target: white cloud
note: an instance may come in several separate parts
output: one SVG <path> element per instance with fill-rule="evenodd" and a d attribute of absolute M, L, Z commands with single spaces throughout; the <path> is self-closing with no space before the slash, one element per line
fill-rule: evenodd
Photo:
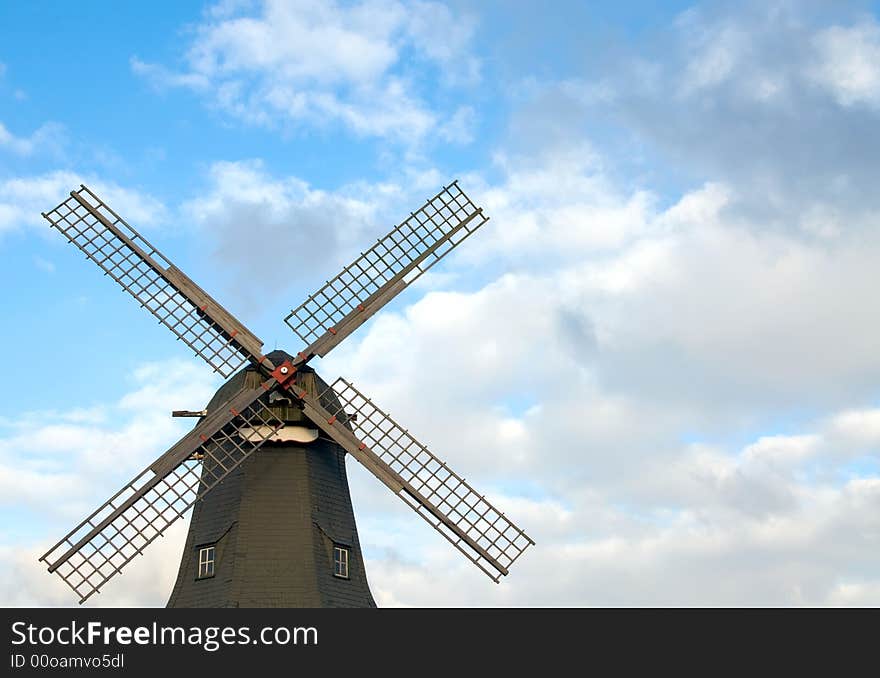
<path fill-rule="evenodd" d="M 367 564 L 380 603 L 388 605 L 449 606 L 490 605 L 544 606 L 627 605 L 864 605 L 876 602 L 876 579 L 866 572 L 877 565 L 876 556 L 863 546 L 877 526 L 875 520 L 863 512 L 875 510 L 880 497 L 876 492 L 847 486 L 826 501 L 817 515 L 808 508 L 788 518 L 760 521 L 739 517 L 725 522 L 711 517 L 677 516 L 662 527 L 647 524 L 621 510 L 610 509 L 598 516 L 585 510 L 570 521 L 582 525 L 587 515 L 614 526 L 615 536 L 594 536 L 569 528 L 559 537 L 545 537 L 516 564 L 510 577 L 497 586 L 466 569 L 468 564 L 454 562 L 436 554 L 417 566 L 393 557 L 379 558 Z"/>
<path fill-rule="evenodd" d="M 736 25 L 706 26 L 701 20 L 700 13 L 695 9 L 683 14 L 678 21 L 678 28 L 684 36 L 694 56 L 686 65 L 681 84 L 682 95 L 705 89 L 710 89 L 731 78 L 748 50 L 748 33 Z"/>
<path fill-rule="evenodd" d="M 502 250 L 506 256 L 531 258 L 537 255 L 568 258 L 603 250 L 614 250 L 629 241 L 643 229 L 652 210 L 651 195 L 641 190 L 625 196 L 606 178 L 595 150 L 584 144 L 574 143 L 563 149 L 555 149 L 539 157 L 528 155 L 522 157 L 499 154 L 494 162 L 505 178 L 502 184 L 486 187 L 483 201 L 486 212 L 493 215 L 489 225 L 491 239 L 483 252 Z"/>
<path fill-rule="evenodd" d="M 407 5 L 389 0 L 368 0 L 348 5 L 301 0 L 296 2 L 265 1 L 254 13 L 253 8 L 226 4 L 208 11 L 184 57 L 188 69 L 182 73 L 132 57 L 131 68 L 159 87 L 188 87 L 205 93 L 218 108 L 249 123 L 270 126 L 294 122 L 320 126 L 335 122 L 362 136 L 376 136 L 418 142 L 439 125 L 445 130 L 444 139 L 466 142 L 470 138 L 462 130 L 465 114 L 458 110 L 444 123 L 443 115 L 429 109 L 421 95 L 422 85 L 413 81 L 406 71 L 410 59 L 420 60 L 438 70 L 433 80 L 439 83 L 473 83 L 479 78 L 479 62 L 468 52 L 475 25 L 472 17 L 455 14 L 448 7 L 428 1 Z"/>
<path fill-rule="evenodd" d="M 468 143 L 473 140 L 476 121 L 476 114 L 473 108 L 469 106 L 462 106 L 457 109 L 450 119 L 441 126 L 438 131 L 441 138 L 454 143 Z"/>
<path fill-rule="evenodd" d="M 0 150 L 7 150 L 17 155 L 24 156 L 30 156 L 39 151 L 55 152 L 60 147 L 63 137 L 63 128 L 56 123 L 46 123 L 33 132 L 30 136 L 22 137 L 13 134 L 0 121 Z"/>
<path fill-rule="evenodd" d="M 843 438 L 850 444 L 867 445 L 872 446 L 880 444 L 880 409 L 857 409 L 845 411 L 838 414 L 832 419 L 831 426 L 832 430 Z"/>
<path fill-rule="evenodd" d="M 816 83 L 829 91 L 842 106 L 867 105 L 880 108 L 880 25 L 871 18 L 853 26 L 833 26 L 818 32 L 813 39 L 816 52 L 816 59 L 811 76 Z"/>
<path fill-rule="evenodd" d="M 880 338 L 880 321 L 859 310 L 880 254 L 880 240 L 861 231 L 843 231 L 836 239 L 802 239 L 796 232 L 764 231 L 729 208 L 740 199 L 735 185 L 710 181 L 661 211 L 651 194 L 620 191 L 586 149 L 567 149 L 527 159 L 499 158 L 503 180 L 474 192 L 493 220 L 455 256 L 452 271 L 470 264 L 502 271 L 493 281 L 468 292 L 438 289 L 411 297 L 403 311 L 383 314 L 322 361 L 321 372 L 346 375 L 481 491 L 496 490 L 499 505 L 539 543 L 497 588 L 453 553 L 422 547 L 417 527 L 405 526 L 408 509 L 385 504 L 369 476 L 351 473 L 362 540 L 371 555 L 368 573 L 380 602 L 391 605 L 778 604 L 834 604 L 873 599 L 876 564 L 872 546 L 878 523 L 865 513 L 880 501 L 875 478 L 853 476 L 852 459 L 877 457 L 873 410 L 852 407 L 870 401 L 880 374 L 874 347 Z M 775 434 L 773 421 L 788 416 L 793 406 L 831 414 L 796 422 L 796 434 Z M 682 434 L 721 440 L 768 427 L 731 451 L 728 444 L 682 444 Z M 526 404 L 511 411 L 511 398 Z M 401 543 L 417 552 L 406 558 Z"/>
<path fill-rule="evenodd" d="M 841 484 L 816 484 L 801 476 L 799 466 L 786 473 L 768 474 L 749 451 L 768 442 L 758 441 L 733 456 L 710 450 L 685 452 L 673 467 L 661 464 L 644 467 L 640 474 L 658 493 L 646 500 L 603 489 L 571 496 L 565 509 L 550 501 L 529 501 L 498 497 L 498 504 L 528 529 L 537 542 L 514 566 L 510 576 L 497 587 L 443 551 L 424 551 L 415 562 L 403 560 L 393 546 L 380 548 L 368 564 L 372 585 L 382 605 L 560 605 L 871 605 L 877 600 L 876 553 L 871 546 L 880 528 L 875 512 L 880 503 L 880 480 L 855 479 Z M 362 535 L 371 535 L 375 525 L 388 520 L 388 515 L 372 515 L 359 519 Z M 804 441 L 777 439 L 776 444 L 800 447 Z M 412 544 L 412 535 L 406 532 L 397 544 Z M 817 437 L 811 443 L 821 457 L 821 440 Z"/>
<path fill-rule="evenodd" d="M 175 523 L 140 556 L 128 564 L 123 573 L 102 588 L 100 595 L 93 596 L 85 605 L 92 607 L 159 607 L 165 605 L 175 581 L 188 525 L 188 517 Z M 0 571 L 4 575 L 0 581 L 0 599 L 9 607 L 57 606 L 72 607 L 78 603 L 77 597 L 57 575 L 48 573 L 45 564 L 37 561 L 45 551 L 46 545 L 11 547 L 0 545 Z"/>
<path fill-rule="evenodd" d="M 192 403 L 207 402 L 213 378 L 203 365 L 185 361 L 169 361 L 136 369 L 131 378 L 135 388 L 115 403 L 87 410 L 75 409 L 70 412 L 19 413 L 15 418 L 0 422 L 0 460 L 6 472 L 3 477 L 9 482 L 0 502 L 10 505 L 20 505 L 33 499 L 33 505 L 38 506 L 46 496 L 53 496 L 55 510 L 66 511 L 94 493 L 103 494 L 111 488 L 96 486 L 102 478 L 119 478 L 132 475 L 155 457 L 184 430 L 182 423 L 169 418 L 175 403 Z M 32 474 L 35 482 L 16 485 L 15 473 Z M 37 484 L 63 486 L 68 490 L 44 493 Z M 73 479 L 94 476 L 96 483 L 71 483 Z"/>
<path fill-rule="evenodd" d="M 392 184 L 354 184 L 333 192 L 320 190 L 293 176 L 279 178 L 270 175 L 261 161 L 215 162 L 209 170 L 209 186 L 199 197 L 185 203 L 181 209 L 186 218 L 209 235 L 215 245 L 212 254 L 234 273 L 229 282 L 229 294 L 245 296 L 249 304 L 263 303 L 293 283 L 312 284 L 329 270 L 342 266 L 364 243 L 381 234 L 384 226 L 375 231 L 377 217 L 384 207 L 400 190 Z M 255 239 L 270 243 L 276 252 L 311 252 L 310 257 L 295 257 L 295 266 L 266 266 L 265 251 L 251 246 Z M 259 291 L 250 284 L 254 276 L 258 276 L 266 283 Z"/>
<path fill-rule="evenodd" d="M 440 65 L 443 72 L 442 77 L 452 83 L 477 83 L 480 78 L 481 62 L 469 52 L 476 28 L 476 22 L 473 16 L 466 14 L 456 14 L 448 5 L 437 2 L 418 1 L 414 3 L 407 17 L 406 33 L 408 39 L 417 50 L 422 52 L 430 59 Z"/>
<path fill-rule="evenodd" d="M 656 181 L 687 181 L 697 177 L 714 182 L 732 184 L 737 193 L 736 210 L 750 222 L 764 229 L 799 229 L 814 236 L 831 237 L 845 229 L 873 227 L 880 201 L 873 189 L 880 177 L 875 159 L 880 151 L 880 137 L 871 132 L 877 127 L 880 29 L 875 16 L 853 16 L 852 7 L 842 3 L 831 24 L 822 4 L 779 2 L 703 3 L 685 12 L 669 31 L 664 29 L 632 51 L 622 53 L 596 78 L 571 76 L 561 83 L 542 83 L 543 100 L 529 108 L 529 131 L 543 133 L 555 123 L 557 138 L 580 137 L 588 120 L 603 120 L 622 133 L 627 142 L 605 150 L 609 157 L 635 157 L 626 164 L 632 173 L 657 172 Z M 661 159 L 665 164 L 660 171 L 654 161 Z"/>
<path fill-rule="evenodd" d="M 176 73 L 169 70 L 160 65 L 146 63 L 133 56 L 130 60 L 130 65 L 133 72 L 147 79 L 159 88 L 178 87 L 188 87 L 199 90 L 206 89 L 210 86 L 210 82 L 204 75 L 195 73 Z"/>
<path fill-rule="evenodd" d="M 133 389 L 117 401 L 86 410 L 76 409 L 66 412 L 19 413 L 16 417 L 0 421 L 0 503 L 17 515 L 15 528 L 7 524 L 0 533 L 0 598 L 8 605 L 68 605 L 76 602 L 74 595 L 37 560 L 55 541 L 185 433 L 190 424 L 169 417 L 173 407 L 195 407 L 208 401 L 218 381 L 201 363 L 177 360 L 141 365 L 129 377 Z M 185 537 L 185 521 L 181 521 L 147 551 L 147 556 L 130 564 L 122 577 L 107 585 L 95 605 L 164 605 L 175 575 Z M 32 529 L 26 538 L 15 534 L 28 524 L 40 526 L 39 543 Z"/>
<path fill-rule="evenodd" d="M 96 177 L 79 175 L 73 172 L 60 170 L 38 175 L 0 179 L 0 232 L 32 225 L 45 225 L 40 213 L 47 211 L 66 198 L 71 190 L 78 189 L 81 183 L 85 183 L 135 227 L 155 225 L 165 217 L 165 208 L 161 202 L 151 196 Z"/>

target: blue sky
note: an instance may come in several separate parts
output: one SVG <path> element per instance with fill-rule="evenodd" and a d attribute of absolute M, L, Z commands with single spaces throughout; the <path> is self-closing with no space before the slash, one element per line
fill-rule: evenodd
<path fill-rule="evenodd" d="M 327 377 L 348 376 L 475 484 L 489 492 L 539 543 L 503 586 L 489 585 L 354 464 L 349 465 L 368 573 L 380 604 L 877 604 L 878 472 L 880 317 L 870 298 L 880 246 L 877 154 L 880 143 L 880 4 L 868 2 L 555 3 L 503 2 L 291 2 L 8 4 L 0 5 L 0 252 L 8 389 L 0 398 L 0 560 L 10 604 L 68 603 L 31 557 L 170 445 L 186 427 L 166 416 L 171 409 L 201 407 L 220 381 L 39 218 L 83 180 L 273 348 L 299 349 L 282 319 L 291 308 L 441 186 L 456 176 L 493 219 L 466 245 L 317 366 Z M 104 604 L 162 604 L 182 545 L 181 533 L 127 577 L 141 586 L 108 590 Z"/>

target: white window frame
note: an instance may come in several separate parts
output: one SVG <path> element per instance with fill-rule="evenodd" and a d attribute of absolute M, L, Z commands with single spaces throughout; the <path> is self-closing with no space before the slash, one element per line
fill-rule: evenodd
<path fill-rule="evenodd" d="M 216 545 L 207 545 L 199 548 L 198 557 L 198 562 L 197 579 L 201 579 L 213 577 L 215 573 L 216 553 Z"/>
<path fill-rule="evenodd" d="M 345 579 L 350 579 L 350 548 L 344 545 L 334 544 L 333 551 L 333 573 L 334 577 Z M 336 567 L 339 563 L 339 568 Z"/>

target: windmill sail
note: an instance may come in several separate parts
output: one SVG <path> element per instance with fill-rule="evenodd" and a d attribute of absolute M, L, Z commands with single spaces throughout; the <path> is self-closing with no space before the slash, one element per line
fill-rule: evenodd
<path fill-rule="evenodd" d="M 226 378 L 250 359 L 260 356 L 262 342 L 212 298 L 185 275 L 83 184 L 79 191 L 71 191 L 70 197 L 42 216 L 128 292 L 215 370 Z"/>
<path fill-rule="evenodd" d="M 284 426 L 267 408 L 268 396 L 264 388 L 242 390 L 223 407 L 210 414 L 194 429 L 89 516 L 40 558 L 80 596 L 80 603 L 84 602 L 187 511 L 193 505 Z M 247 437 L 239 434 L 245 427 L 249 430 Z"/>
<path fill-rule="evenodd" d="M 308 346 L 302 353 L 305 360 L 314 355 L 323 356 L 488 220 L 464 192 L 453 182 L 386 235 L 287 316 L 284 320 Z"/>
<path fill-rule="evenodd" d="M 508 574 L 509 567 L 533 542 L 530 537 L 417 440 L 350 383 L 341 378 L 316 398 L 304 392 L 297 395 L 303 400 L 306 414 L 319 426 L 408 504 L 470 560 L 495 581 Z"/>

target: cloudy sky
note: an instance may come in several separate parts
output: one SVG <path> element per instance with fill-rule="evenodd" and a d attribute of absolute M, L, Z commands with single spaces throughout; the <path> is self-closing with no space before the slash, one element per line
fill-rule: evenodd
<path fill-rule="evenodd" d="M 352 460 L 349 473 L 370 584 L 380 605 L 879 605 L 880 597 L 880 310 L 875 301 L 880 242 L 880 2 L 561 3 L 551 15 L 545 2 L 225 1 L 215 5 L 191 2 L 119 7 L 112 3 L 4 3 L 0 8 L 0 252 L 6 389 L 0 397 L 0 604 L 69 605 L 72 593 L 35 561 L 38 555 L 185 432 L 187 423 L 169 419 L 170 409 L 201 408 L 220 383 L 202 364 L 39 218 L 83 180 L 273 348 L 300 349 L 282 316 L 368 244 L 455 177 L 492 218 L 466 245 L 316 366 L 327 379 L 347 376 L 526 529 L 536 542 L 499 586 L 485 577 Z M 186 525 L 182 522 L 89 605 L 163 605 L 176 573 Z"/>

